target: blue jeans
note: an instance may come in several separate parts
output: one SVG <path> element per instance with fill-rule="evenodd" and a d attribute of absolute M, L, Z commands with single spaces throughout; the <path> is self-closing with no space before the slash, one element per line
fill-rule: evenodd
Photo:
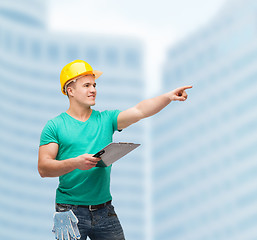
<path fill-rule="evenodd" d="M 58 212 L 66 210 L 72 210 L 78 219 L 78 226 L 81 236 L 80 240 L 86 240 L 88 236 L 92 240 L 125 240 L 125 239 L 122 227 L 116 214 L 113 205 L 109 204 L 104 207 L 94 211 L 91 211 L 87 208 L 82 207 L 74 205 L 62 204 L 62 206 L 56 205 L 56 211 Z"/>

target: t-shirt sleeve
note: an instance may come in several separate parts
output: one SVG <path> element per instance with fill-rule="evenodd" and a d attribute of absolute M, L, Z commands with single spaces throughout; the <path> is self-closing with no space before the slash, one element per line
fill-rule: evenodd
<path fill-rule="evenodd" d="M 110 116 L 113 128 L 113 131 L 117 131 L 118 129 L 118 121 L 117 123 L 118 119 L 118 116 L 121 111 L 119 110 L 110 110 L 109 112 L 108 110 L 109 116 Z"/>
<path fill-rule="evenodd" d="M 53 121 L 49 120 L 43 129 L 41 135 L 40 140 L 40 144 L 39 146 L 45 145 L 51 143 L 51 142 L 55 142 L 55 143 L 59 144 L 58 141 L 56 129 L 56 126 Z"/>

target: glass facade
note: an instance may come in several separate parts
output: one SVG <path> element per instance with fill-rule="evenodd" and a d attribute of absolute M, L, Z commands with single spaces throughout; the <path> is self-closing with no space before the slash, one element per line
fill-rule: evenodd
<path fill-rule="evenodd" d="M 152 119 L 153 159 L 159 159 L 153 162 L 153 203 L 153 224 L 155 228 L 153 239 L 199 240 L 256 239 L 257 235 L 256 225 L 257 219 L 257 210 L 256 206 L 257 198 L 256 190 L 257 184 L 257 152 L 256 148 L 257 140 L 255 129 L 257 125 L 256 103 L 257 97 L 257 45 L 256 18 L 255 14 L 257 7 L 254 1 L 236 1 L 232 8 L 224 11 L 206 27 L 173 48 L 168 53 L 164 69 L 163 82 L 164 89 L 171 89 L 185 85 L 193 85 L 192 89 L 188 90 L 189 96 L 187 102 L 174 102 L 157 116 Z"/>
<path fill-rule="evenodd" d="M 136 39 L 125 39 L 121 41 L 109 36 L 95 36 L 85 34 L 71 35 L 51 32 L 44 28 L 46 17 L 41 14 L 48 5 L 43 1 L 23 1 L 22 5 L 18 1 L 12 0 L 4 4 L 4 9 L 0 9 L 0 79 L 2 91 L 0 105 L 1 112 L 0 121 L 1 143 L 0 152 L 0 194 L 0 239 L 21 240 L 54 239 L 52 231 L 55 196 L 55 192 L 58 182 L 58 178 L 40 178 L 37 169 L 38 150 L 40 134 L 47 121 L 65 111 L 68 107 L 68 99 L 60 91 L 59 75 L 62 68 L 65 64 L 78 58 L 88 61 L 94 69 L 101 69 L 104 73 L 97 83 L 98 93 L 95 110 L 117 109 L 124 110 L 134 105 L 141 99 L 143 88 L 142 70 L 141 65 L 131 67 L 126 62 L 126 52 L 132 49 L 137 55 L 139 64 L 143 61 L 141 42 Z M 124 229 L 127 239 L 144 239 L 144 190 L 144 174 L 143 167 L 144 155 L 143 151 L 137 150 L 112 167 L 112 193 L 116 209 Z M 115 135 L 115 141 L 123 141 L 143 143 L 144 126 L 139 124 Z M 35 27 L 36 22 L 41 23 Z M 28 9 L 32 7 L 33 11 Z"/>

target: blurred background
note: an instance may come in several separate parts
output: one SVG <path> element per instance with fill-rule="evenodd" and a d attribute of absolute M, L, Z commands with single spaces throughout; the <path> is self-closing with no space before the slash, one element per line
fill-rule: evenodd
<path fill-rule="evenodd" d="M 54 239 L 52 232 L 55 195 L 58 178 L 41 178 L 37 171 L 38 148 L 41 131 L 48 120 L 67 110 L 68 98 L 61 93 L 59 79 L 60 71 L 65 64 L 76 59 L 82 59 L 90 63 L 93 68 L 105 72 L 97 82 L 98 94 L 95 110 L 116 109 L 125 110 L 146 98 L 153 97 L 184 85 L 192 85 L 187 102 L 173 102 L 157 115 L 136 124 L 114 135 L 114 140 L 141 143 L 139 148 L 113 165 L 111 189 L 115 207 L 123 227 L 127 240 L 257 240 L 257 135 L 255 131 L 257 124 L 256 104 L 257 100 L 257 0 L 191 0 L 150 2 L 145 0 L 128 2 L 95 0 L 90 2 L 79 0 L 51 0 L 0 0 L 0 81 L 2 89 L 0 107 L 0 239 L 19 240 L 39 240 Z"/>

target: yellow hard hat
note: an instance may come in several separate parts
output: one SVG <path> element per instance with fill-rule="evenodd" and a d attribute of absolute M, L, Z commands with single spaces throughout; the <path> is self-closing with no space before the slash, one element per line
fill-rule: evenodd
<path fill-rule="evenodd" d="M 61 72 L 60 76 L 61 90 L 64 95 L 66 95 L 65 86 L 68 81 L 72 79 L 82 75 L 92 74 L 95 76 L 95 80 L 96 79 L 101 76 L 103 72 L 95 70 L 86 62 L 82 60 L 76 60 L 64 66 Z"/>

